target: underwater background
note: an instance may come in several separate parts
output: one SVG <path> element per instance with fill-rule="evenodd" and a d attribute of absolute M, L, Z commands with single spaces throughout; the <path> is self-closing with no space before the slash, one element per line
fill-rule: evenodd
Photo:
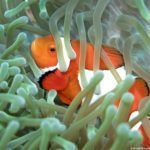
<path fill-rule="evenodd" d="M 150 0 L 136 0 L 132 1 L 128 0 L 0 0 L 0 150 L 37 150 L 58 149 L 73 150 L 77 149 L 90 150 L 105 150 L 109 149 L 114 150 L 141 149 L 150 149 L 150 123 L 149 119 L 150 113 L 150 99 L 149 94 L 141 100 L 137 111 L 139 111 L 138 115 L 130 120 L 129 119 L 131 105 L 134 101 L 133 95 L 127 91 L 134 83 L 136 77 L 142 78 L 149 86 L 150 80 Z M 84 58 L 79 61 L 79 71 L 82 89 L 69 106 L 56 102 L 60 100 L 55 90 L 46 91 L 40 87 L 38 81 L 43 72 L 36 64 L 31 54 L 31 42 L 37 38 L 45 36 L 50 34 L 53 35 L 55 42 L 57 51 L 59 68 L 61 72 L 66 72 L 68 68 L 66 59 L 72 60 L 76 57 L 74 51 L 71 47 L 70 40 L 75 39 L 80 40 L 81 58 Z M 123 55 L 126 74 L 125 80 L 122 80 L 113 65 L 108 63 L 108 67 L 117 82 L 117 86 L 110 92 L 103 95 L 98 95 L 99 84 L 104 76 L 103 71 L 99 71 L 99 66 L 100 48 L 103 43 L 115 48 Z M 85 52 L 87 43 L 92 43 L 94 46 L 93 78 L 87 82 L 85 68 Z M 67 59 L 62 50 L 62 45 L 60 37 L 63 37 L 66 49 Z M 98 94 L 97 99 L 94 103 L 90 104 L 94 93 Z M 141 127 L 137 130 L 130 130 L 141 121 Z M 114 106 L 114 101 L 121 99 L 119 107 Z"/>

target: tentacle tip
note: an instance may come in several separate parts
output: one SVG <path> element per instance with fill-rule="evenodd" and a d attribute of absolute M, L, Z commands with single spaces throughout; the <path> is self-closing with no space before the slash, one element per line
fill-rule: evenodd
<path fill-rule="evenodd" d="M 124 136 L 122 137 L 128 136 L 130 132 L 130 128 L 128 124 L 124 123 L 123 123 L 119 124 L 119 125 L 117 129 L 117 134 L 120 136 Z"/>
<path fill-rule="evenodd" d="M 103 78 L 104 76 L 103 72 L 99 70 L 98 69 L 95 73 L 95 76 L 99 76 Z"/>
<path fill-rule="evenodd" d="M 73 49 L 72 51 L 69 55 L 69 58 L 72 59 L 76 59 L 76 54 Z"/>
<path fill-rule="evenodd" d="M 0 31 L 2 31 L 3 30 L 4 32 L 4 25 L 0 24 Z"/>
<path fill-rule="evenodd" d="M 133 75 L 129 74 L 126 76 L 126 79 L 131 81 L 132 83 L 135 79 L 135 77 Z"/>
<path fill-rule="evenodd" d="M 24 40 L 28 37 L 27 36 L 25 32 L 21 32 L 20 34 L 19 32 L 18 39 L 20 39 Z"/>
<path fill-rule="evenodd" d="M 8 10 L 4 12 L 4 16 L 7 18 L 10 18 L 10 10 Z"/>
<path fill-rule="evenodd" d="M 20 123 L 17 121 L 13 120 L 10 122 L 10 126 L 12 126 L 12 128 L 19 128 L 20 127 Z"/>
<path fill-rule="evenodd" d="M 43 18 L 46 19 L 48 18 L 48 16 L 47 12 L 43 11 L 41 11 L 39 15 L 42 20 Z"/>
<path fill-rule="evenodd" d="M 22 16 L 21 18 L 23 22 L 28 23 L 29 20 L 27 16 Z"/>
<path fill-rule="evenodd" d="M 108 106 L 108 107 L 106 111 L 106 113 L 107 115 L 112 117 L 115 116 L 115 115 L 117 111 L 117 110 L 116 106 L 112 105 Z"/>
<path fill-rule="evenodd" d="M 133 100 L 134 102 L 134 98 L 133 94 L 132 94 L 128 92 L 124 94 L 123 93 L 122 100 L 123 102 L 127 104 L 132 104 Z"/>
<path fill-rule="evenodd" d="M 61 63 L 58 67 L 61 72 L 66 72 L 68 70 L 68 66 L 66 65 L 62 65 Z"/>

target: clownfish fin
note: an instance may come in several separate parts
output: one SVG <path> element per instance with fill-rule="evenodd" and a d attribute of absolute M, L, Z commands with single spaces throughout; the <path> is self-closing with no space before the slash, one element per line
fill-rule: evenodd
<path fill-rule="evenodd" d="M 106 45 L 102 45 L 102 47 L 104 51 L 107 55 L 111 62 L 114 67 L 114 68 L 118 68 L 124 65 L 124 61 L 123 56 L 119 51 L 112 47 L 110 47 Z M 102 59 L 100 59 L 100 69 L 105 70 L 109 69 L 106 65 Z"/>
<path fill-rule="evenodd" d="M 68 98 L 63 94 L 58 92 L 58 95 L 63 103 L 67 105 L 71 105 L 69 104 L 73 101 L 72 100 Z"/>
<path fill-rule="evenodd" d="M 134 83 L 129 90 L 130 93 L 133 94 L 134 98 L 133 104 L 131 106 L 130 113 L 131 113 L 138 110 L 139 103 L 140 103 L 142 99 L 150 94 L 150 91 L 148 86 L 146 82 L 141 78 L 136 78 L 135 82 Z M 116 106 L 119 106 L 120 100 L 117 100 L 115 103 Z"/>
<path fill-rule="evenodd" d="M 131 92 L 134 96 L 134 101 L 131 107 L 131 111 L 134 112 L 132 111 L 137 111 L 138 109 L 139 104 L 140 102 L 144 97 L 149 96 L 150 92 L 150 90 L 146 82 L 146 81 L 141 78 L 136 78 L 135 82 L 134 83 L 130 89 L 129 92 Z"/>
<path fill-rule="evenodd" d="M 114 67 L 114 68 L 118 68 L 124 65 L 124 61 L 123 56 L 119 51 L 114 48 L 110 47 L 106 45 L 102 45 L 102 47 L 104 51 L 107 55 L 109 58 L 111 62 Z M 93 70 L 93 66 L 94 52 L 94 48 L 92 44 L 88 43 L 87 42 L 86 49 L 86 54 L 85 69 L 92 70 Z M 80 41 L 78 40 L 72 40 L 71 42 L 72 46 L 76 53 L 77 57 L 77 61 L 79 64 L 80 52 Z M 100 58 L 100 62 L 99 69 L 103 70 L 107 70 L 109 69 L 106 65 L 102 59 L 103 58 Z"/>
<path fill-rule="evenodd" d="M 63 89 L 65 90 L 58 91 L 58 95 L 63 103 L 67 104 L 68 106 L 72 101 L 78 94 L 81 90 L 81 89 L 77 75 L 75 73 L 75 75 L 71 77 L 68 85 L 67 88 Z"/>
<path fill-rule="evenodd" d="M 43 89 L 48 90 L 55 89 L 57 91 L 62 90 L 66 88 L 69 82 L 69 79 L 67 75 L 68 74 L 62 73 L 57 69 L 56 69 L 52 71 L 49 71 L 44 74 L 40 77 L 39 82 L 40 85 Z"/>

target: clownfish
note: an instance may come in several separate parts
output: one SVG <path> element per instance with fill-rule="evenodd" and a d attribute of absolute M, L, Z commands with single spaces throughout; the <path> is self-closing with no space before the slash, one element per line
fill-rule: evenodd
<path fill-rule="evenodd" d="M 73 99 L 81 90 L 81 88 L 78 79 L 78 75 L 79 69 L 78 67 L 80 54 L 79 49 L 80 51 L 80 42 L 77 40 L 72 40 L 71 42 L 72 46 L 76 53 L 76 59 L 70 61 L 69 69 L 65 72 L 60 72 L 60 70 L 58 69 L 54 69 L 56 70 L 46 72 L 45 74 L 40 77 L 39 82 L 42 88 L 46 89 L 44 90 L 49 90 L 54 89 L 57 91 L 58 95 L 63 103 L 69 105 Z M 52 34 L 47 36 L 38 38 L 33 41 L 31 45 L 31 52 L 32 56 L 36 63 L 38 67 L 42 69 L 51 67 L 56 66 L 58 62 L 55 44 Z M 124 64 L 122 56 L 116 49 L 103 45 L 103 48 L 106 53 L 109 57 L 116 69 L 117 68 L 118 68 Z M 93 66 L 94 48 L 92 44 L 88 43 L 87 46 L 86 57 L 85 68 L 89 70 L 93 70 Z M 102 70 L 106 70 L 108 69 L 102 59 L 100 59 L 100 64 L 99 68 Z"/>
<path fill-rule="evenodd" d="M 72 39 L 71 44 L 76 53 L 76 59 L 70 61 L 70 64 L 68 69 L 66 72 L 62 72 L 57 68 L 52 71 L 48 71 L 40 77 L 39 82 L 40 86 L 44 89 L 48 91 L 49 90 L 54 89 L 57 91 L 58 95 L 63 103 L 69 105 L 73 99 L 81 90 L 81 88 L 78 79 L 79 66 L 80 48 L 80 41 L 78 40 L 73 40 Z M 52 35 L 48 35 L 48 36 L 38 38 L 33 41 L 31 45 L 31 52 L 32 56 L 38 67 L 42 69 L 51 67 L 56 66 L 58 62 L 56 50 L 55 43 L 54 39 Z M 143 79 L 139 78 L 137 78 L 135 82 L 129 91 L 134 95 L 135 99 L 135 101 L 132 107 L 132 111 L 136 110 L 140 100 L 144 97 L 148 95 L 149 95 L 149 89 L 146 83 Z M 102 45 L 102 47 L 105 52 L 111 61 L 111 62 L 115 68 L 118 68 L 124 65 L 124 60 L 122 54 L 114 48 L 110 47 L 106 45 Z M 93 70 L 94 48 L 92 44 L 88 43 L 87 42 L 86 56 L 85 65 L 85 69 L 92 70 Z M 100 63 L 99 68 L 102 70 L 108 70 L 107 66 L 105 64 L 101 58 L 99 59 Z"/>

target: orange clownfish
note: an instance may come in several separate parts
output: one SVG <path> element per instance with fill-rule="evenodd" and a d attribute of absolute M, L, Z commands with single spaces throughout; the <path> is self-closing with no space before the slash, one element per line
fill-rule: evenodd
<path fill-rule="evenodd" d="M 57 90 L 58 95 L 63 103 L 69 105 L 73 99 L 81 90 L 81 88 L 78 79 L 78 74 L 79 68 L 78 68 L 80 53 L 80 44 L 79 40 L 73 40 L 72 39 L 71 44 L 77 55 L 76 59 L 70 61 L 69 69 L 65 72 L 60 72 L 59 68 L 52 71 L 49 71 L 42 75 L 39 81 L 41 87 L 45 89 L 45 90 L 49 90 L 53 89 Z M 50 36 L 41 37 L 34 40 L 31 45 L 31 51 L 33 58 L 38 66 L 38 67 L 42 69 L 50 67 L 56 66 L 58 62 L 57 57 L 56 49 L 54 40 L 52 35 L 48 35 Z M 137 110 L 137 106 L 139 102 L 141 99 L 149 94 L 149 92 L 144 80 L 140 79 L 137 79 L 133 86 L 132 86 L 130 90 L 135 96 L 136 102 L 133 106 L 134 107 L 132 108 Z M 104 45 L 102 45 L 103 49 L 108 56 L 115 68 L 118 68 L 124 65 L 124 63 L 123 56 L 114 48 Z M 87 46 L 86 55 L 85 68 L 89 70 L 93 70 L 93 68 L 94 48 L 92 44 L 88 43 Z M 100 59 L 100 64 L 99 68 L 102 70 L 107 70 L 108 68 L 107 67 L 101 58 Z"/>
<path fill-rule="evenodd" d="M 60 70 L 56 69 L 52 71 L 49 71 L 42 75 L 39 81 L 41 87 L 45 89 L 45 90 L 49 90 L 53 89 L 57 90 L 58 95 L 63 103 L 67 104 L 69 105 L 73 99 L 81 90 L 81 88 L 78 79 L 78 73 L 79 69 L 78 66 L 80 54 L 79 49 L 80 51 L 80 42 L 77 40 L 72 40 L 71 42 L 72 46 L 75 51 L 77 56 L 76 59 L 70 61 L 69 69 L 65 72 L 60 72 Z M 58 62 L 57 57 L 56 49 L 54 40 L 51 34 L 50 36 L 41 37 L 34 40 L 31 45 L 31 51 L 33 58 L 38 66 L 38 67 L 42 69 L 50 67 L 56 66 Z M 123 65 L 124 63 L 122 56 L 116 49 L 103 45 L 103 48 L 106 53 L 109 57 L 115 67 L 116 68 L 117 68 Z M 91 70 L 93 69 L 93 64 L 94 48 L 92 44 L 88 43 L 87 46 L 85 68 Z M 100 64 L 99 68 L 103 70 L 104 70 L 108 69 L 102 59 L 100 59 Z"/>

